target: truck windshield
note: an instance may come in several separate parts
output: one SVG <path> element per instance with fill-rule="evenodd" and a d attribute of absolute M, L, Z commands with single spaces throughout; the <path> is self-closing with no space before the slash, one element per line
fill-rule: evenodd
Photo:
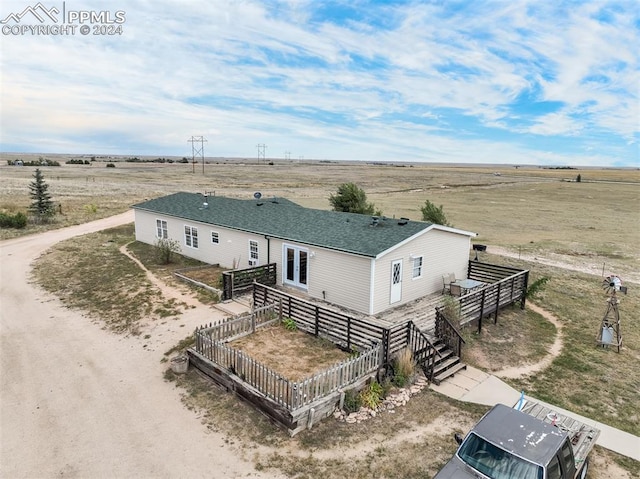
<path fill-rule="evenodd" d="M 511 454 L 487 441 L 471 432 L 458 451 L 458 455 L 461 460 L 479 472 L 492 479 L 543 479 L 543 468 Z"/>

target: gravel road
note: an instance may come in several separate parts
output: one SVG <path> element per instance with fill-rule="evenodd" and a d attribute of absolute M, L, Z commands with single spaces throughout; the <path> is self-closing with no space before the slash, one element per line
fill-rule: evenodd
<path fill-rule="evenodd" d="M 178 389 L 163 380 L 164 364 L 159 363 L 164 351 L 143 349 L 140 338 L 113 335 L 76 311 L 69 311 L 55 298 L 29 282 L 30 263 L 52 245 L 65 239 L 133 221 L 133 212 L 123 214 L 90 223 L 2 242 L 0 248 L 0 478 L 69 478 L 132 477 L 141 478 L 206 477 L 210 478 L 273 477 L 256 472 L 250 462 L 241 458 L 241 452 L 226 444 L 224 438 L 202 426 L 195 413 L 183 407 Z"/>

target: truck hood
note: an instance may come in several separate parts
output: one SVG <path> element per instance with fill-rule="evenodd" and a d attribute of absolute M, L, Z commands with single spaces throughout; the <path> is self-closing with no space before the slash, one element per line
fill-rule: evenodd
<path fill-rule="evenodd" d="M 475 470 L 463 462 L 455 454 L 439 473 L 433 479 L 486 479 L 486 476 Z"/>

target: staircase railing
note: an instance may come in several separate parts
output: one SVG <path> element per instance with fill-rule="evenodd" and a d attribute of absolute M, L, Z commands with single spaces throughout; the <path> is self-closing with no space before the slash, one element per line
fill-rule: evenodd
<path fill-rule="evenodd" d="M 411 321 L 407 323 L 407 342 L 413 353 L 414 360 L 417 365 L 421 367 L 425 375 L 430 382 L 433 380 L 435 366 L 436 356 L 442 357 L 442 355 L 425 334 Z"/>
<path fill-rule="evenodd" d="M 462 350 L 462 346 L 465 342 L 457 328 L 451 323 L 441 311 L 441 307 L 436 308 L 436 320 L 435 335 L 437 339 L 445 343 L 449 349 L 453 351 L 456 356 L 461 357 Z"/>

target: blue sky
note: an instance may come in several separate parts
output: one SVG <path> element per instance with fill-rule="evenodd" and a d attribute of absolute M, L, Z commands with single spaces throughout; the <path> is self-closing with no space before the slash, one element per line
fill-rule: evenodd
<path fill-rule="evenodd" d="M 190 136 L 204 135 L 206 157 L 258 157 L 257 144 L 267 144 L 266 156 L 334 160 L 458 162 L 586 166 L 640 166 L 640 48 L 640 7 L 638 1 L 416 1 L 312 0 L 94 1 L 41 1 L 42 8 L 73 11 L 124 12 L 121 35 L 67 35 L 19 33 L 17 28 L 3 30 L 0 47 L 1 105 L 0 151 L 10 152 L 46 152 L 111 155 L 191 156 Z M 39 3 L 11 0 L 0 3 L 2 27 L 41 24 L 30 11 L 19 19 L 9 17 Z M 82 24 L 100 27 L 104 22 Z"/>

